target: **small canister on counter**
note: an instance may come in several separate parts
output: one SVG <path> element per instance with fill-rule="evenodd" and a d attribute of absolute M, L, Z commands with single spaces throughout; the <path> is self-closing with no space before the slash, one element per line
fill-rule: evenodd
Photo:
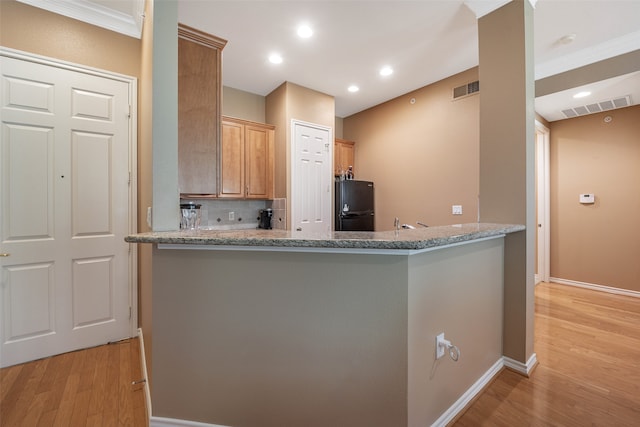
<path fill-rule="evenodd" d="M 259 219 L 259 223 L 258 228 L 265 229 L 272 229 L 272 224 L 273 210 L 270 208 L 266 208 L 268 209 L 263 209 L 259 211 L 260 216 Z"/>
<path fill-rule="evenodd" d="M 201 205 L 193 203 L 185 203 L 180 205 L 181 216 L 180 219 L 180 229 L 187 230 L 193 230 L 198 228 L 200 224 L 201 218 Z"/>

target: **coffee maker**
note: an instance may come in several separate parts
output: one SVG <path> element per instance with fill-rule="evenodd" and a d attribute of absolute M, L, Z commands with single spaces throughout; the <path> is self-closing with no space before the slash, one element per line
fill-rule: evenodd
<path fill-rule="evenodd" d="M 259 221 L 258 228 L 263 229 L 272 229 L 272 222 L 273 212 L 271 208 L 266 208 L 268 209 L 261 209 L 259 212 Z"/>

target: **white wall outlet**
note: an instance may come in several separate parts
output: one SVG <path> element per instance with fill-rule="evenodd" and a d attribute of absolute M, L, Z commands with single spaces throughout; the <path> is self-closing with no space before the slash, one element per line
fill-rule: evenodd
<path fill-rule="evenodd" d="M 439 359 L 444 356 L 446 347 L 446 341 L 444 337 L 444 332 L 439 334 L 436 337 L 436 359 Z"/>
<path fill-rule="evenodd" d="M 235 212 L 231 211 L 230 213 L 229 211 L 228 217 L 229 221 L 234 221 L 235 219 Z"/>
<path fill-rule="evenodd" d="M 147 210 L 147 212 L 146 221 L 149 228 L 152 228 L 152 207 L 148 207 Z"/>
<path fill-rule="evenodd" d="M 462 215 L 463 211 L 462 210 L 462 205 L 452 205 L 452 214 L 455 215 Z"/>

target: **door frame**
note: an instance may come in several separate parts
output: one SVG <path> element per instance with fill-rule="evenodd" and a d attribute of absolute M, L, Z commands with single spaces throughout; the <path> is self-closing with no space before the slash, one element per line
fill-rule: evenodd
<path fill-rule="evenodd" d="M 327 131 L 329 143 L 328 147 L 329 183 L 329 203 L 328 220 L 329 228 L 333 230 L 333 190 L 333 182 L 334 136 L 332 127 L 304 121 L 296 119 L 291 119 L 290 134 L 291 143 L 290 144 L 291 149 L 289 157 L 290 171 L 289 189 L 290 193 L 287 201 L 289 214 L 287 215 L 288 221 L 288 228 L 293 231 L 295 222 L 294 211 L 294 205 L 293 201 L 294 193 L 293 183 L 298 179 L 298 168 L 295 156 L 297 152 L 296 127 L 299 126 L 309 127 Z"/>
<path fill-rule="evenodd" d="M 137 78 L 114 72 L 95 68 L 58 59 L 0 46 L 0 56 L 6 57 L 58 68 L 122 82 L 128 85 L 129 117 L 130 117 L 129 126 L 128 144 L 129 162 L 128 166 L 129 178 L 128 198 L 129 202 L 128 219 L 128 234 L 135 234 L 137 230 L 137 127 L 138 123 L 137 104 Z M 137 245 L 130 242 L 128 259 L 129 273 L 128 286 L 130 311 L 129 324 L 130 336 L 138 336 L 138 307 L 137 274 L 138 266 Z"/>
<path fill-rule="evenodd" d="M 550 130 L 543 124 L 537 120 L 535 122 L 535 141 L 536 159 L 541 160 L 536 162 L 537 179 L 537 194 L 536 207 L 538 220 L 536 226 L 537 240 L 537 273 L 535 279 L 536 284 L 542 281 L 548 281 L 550 276 Z"/>

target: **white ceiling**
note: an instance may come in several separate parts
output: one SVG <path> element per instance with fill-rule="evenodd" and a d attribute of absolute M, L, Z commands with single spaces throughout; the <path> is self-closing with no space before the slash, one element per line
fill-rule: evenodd
<path fill-rule="evenodd" d="M 478 64 L 477 18 L 463 0 L 379 1 L 296 1 L 178 0 L 179 21 L 228 40 L 223 53 L 223 85 L 265 96 L 286 80 L 334 96 L 336 101 L 336 116 L 345 117 L 470 68 Z M 535 6 L 534 22 L 536 79 L 545 77 L 640 48 L 640 0 L 538 0 Z M 634 87 L 633 103 L 640 101 L 640 77 L 637 73 L 617 85 L 601 86 L 589 102 L 632 94 Z M 543 103 L 536 103 L 536 110 L 546 118 L 555 120 L 559 111 L 569 106 L 585 104 L 584 98 L 576 103 L 565 94 L 546 95 Z M 314 37 L 304 40 L 296 37 L 296 26 L 304 21 L 314 28 Z M 386 63 L 394 67 L 394 74 L 386 78 L 378 76 L 378 69 Z M 276 66 L 267 61 L 270 52 L 280 52 L 285 62 Z M 570 33 L 576 34 L 575 42 L 561 45 L 557 40 Z M 361 90 L 354 94 L 347 92 L 349 84 L 357 84 Z"/>
<path fill-rule="evenodd" d="M 477 17 L 510 0 L 280 0 L 177 0 L 179 22 L 229 40 L 223 52 L 223 85 L 265 96 L 286 81 L 335 96 L 337 117 L 345 117 L 478 65 Z M 535 6 L 534 14 L 535 78 L 540 79 L 640 49 L 640 0 L 530 0 Z M 37 6 L 138 37 L 142 26 L 142 0 L 18 0 Z M 632 104 L 640 103 L 640 71 L 575 89 L 592 91 L 590 98 L 572 99 L 573 89 L 536 98 L 536 111 L 550 121 L 564 118 L 561 110 L 629 95 Z M 314 29 L 313 37 L 304 40 L 296 37 L 296 28 L 303 21 Z M 274 66 L 266 59 L 271 52 L 279 52 L 285 61 Z M 391 65 L 395 72 L 384 79 L 377 74 L 382 65 Z M 575 33 L 575 40 L 568 44 L 559 43 L 560 38 Z M 359 86 L 360 92 L 350 94 L 346 88 L 353 83 Z M 91 9 L 99 15 L 98 19 L 86 12 Z"/>

